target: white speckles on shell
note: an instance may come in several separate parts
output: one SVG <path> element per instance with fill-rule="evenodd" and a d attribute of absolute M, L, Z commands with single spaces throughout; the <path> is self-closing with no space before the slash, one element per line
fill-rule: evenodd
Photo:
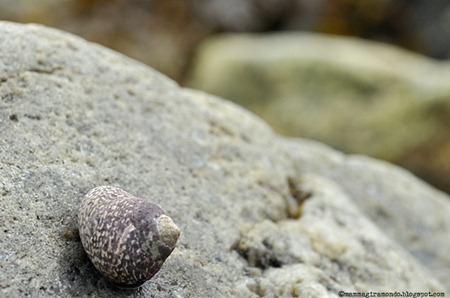
<path fill-rule="evenodd" d="M 148 201 L 137 198 L 119 188 L 111 186 L 102 186 L 92 189 L 84 198 L 80 208 L 78 221 L 81 240 L 84 248 L 96 268 L 104 275 L 114 282 L 123 286 L 139 286 L 152 277 L 160 268 L 165 260 L 174 249 L 180 233 L 178 228 L 159 206 Z"/>

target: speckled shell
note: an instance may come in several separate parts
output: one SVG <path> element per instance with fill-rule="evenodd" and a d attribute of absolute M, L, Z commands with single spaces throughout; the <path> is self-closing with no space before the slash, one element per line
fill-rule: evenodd
<path fill-rule="evenodd" d="M 138 287 L 151 278 L 158 272 L 164 262 L 173 250 L 180 234 L 180 230 L 159 206 L 148 201 L 135 197 L 119 188 L 111 186 L 101 186 L 93 189 L 82 199 L 78 220 L 80 236 L 84 248 L 95 267 L 105 276 L 118 285 L 126 287 Z"/>

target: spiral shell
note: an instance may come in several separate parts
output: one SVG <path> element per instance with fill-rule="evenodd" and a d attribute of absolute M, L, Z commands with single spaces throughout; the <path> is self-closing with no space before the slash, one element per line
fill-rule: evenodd
<path fill-rule="evenodd" d="M 119 286 L 128 287 L 138 287 L 154 276 L 159 270 L 166 259 L 174 249 L 180 234 L 180 230 L 158 205 L 136 197 L 119 188 L 111 186 L 101 186 L 93 189 L 84 197 L 80 206 L 78 221 L 80 236 L 83 246 L 94 266 L 105 276 Z"/>

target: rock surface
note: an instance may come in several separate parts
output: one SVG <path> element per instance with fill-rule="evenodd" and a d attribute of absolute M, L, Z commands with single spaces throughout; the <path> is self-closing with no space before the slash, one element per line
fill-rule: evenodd
<path fill-rule="evenodd" d="M 441 189 L 450 192 L 450 63 L 438 62 L 390 46 L 354 39 L 302 33 L 268 35 L 227 35 L 210 39 L 200 49 L 188 85 L 232 100 L 248 108 L 269 122 L 278 132 L 292 136 L 312 138 L 326 143 L 344 152 L 364 154 L 399 164 Z"/>
<path fill-rule="evenodd" d="M 448 197 L 394 166 L 366 158 L 347 156 L 312 142 L 279 137 L 261 120 L 234 104 L 197 91 L 180 88 L 172 81 L 149 68 L 107 49 L 60 31 L 33 25 L 24 25 L 2 22 L 0 26 L 0 175 L 0 296 L 9 297 L 85 296 L 124 297 L 336 297 L 339 291 L 414 291 L 443 293 L 450 288 L 450 264 L 447 251 L 450 237 L 450 202 Z M 109 285 L 88 260 L 78 237 L 77 214 L 81 198 L 94 186 L 111 184 L 159 204 L 181 229 L 178 246 L 155 277 L 138 290 L 119 290 Z"/>

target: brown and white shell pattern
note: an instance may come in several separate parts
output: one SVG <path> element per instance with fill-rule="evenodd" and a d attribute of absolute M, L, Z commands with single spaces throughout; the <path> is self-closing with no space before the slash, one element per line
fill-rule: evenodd
<path fill-rule="evenodd" d="M 158 205 L 136 197 L 119 188 L 111 186 L 101 186 L 93 189 L 82 199 L 78 220 L 80 236 L 84 248 L 95 267 L 105 276 L 118 285 L 126 287 L 138 287 L 151 278 L 158 272 L 164 262 L 174 249 L 181 231 Z"/>

